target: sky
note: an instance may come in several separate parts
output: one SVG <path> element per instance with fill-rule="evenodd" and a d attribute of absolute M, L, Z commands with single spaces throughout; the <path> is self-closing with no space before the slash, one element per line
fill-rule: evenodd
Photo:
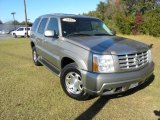
<path fill-rule="evenodd" d="M 89 11 L 95 10 L 97 5 L 101 0 L 26 0 L 27 11 L 27 15 L 28 19 L 32 22 L 39 16 L 46 14 L 55 13 L 61 13 L 78 14 L 85 13 Z M 21 22 L 25 20 L 24 11 L 24 0 L 0 0 L 0 21 L 1 19 L 3 23 L 8 21 L 13 20 L 13 16 L 11 14 L 12 12 L 16 12 L 15 17 L 15 19 Z"/>

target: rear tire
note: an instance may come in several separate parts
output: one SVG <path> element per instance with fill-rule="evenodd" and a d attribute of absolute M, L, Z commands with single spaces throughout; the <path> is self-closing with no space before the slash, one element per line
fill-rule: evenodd
<path fill-rule="evenodd" d="M 32 55 L 33 61 L 36 66 L 42 66 L 42 65 L 38 60 L 38 55 L 35 47 L 33 47 L 32 50 Z"/>
<path fill-rule="evenodd" d="M 28 38 L 29 36 L 29 34 L 28 36 L 26 32 L 24 37 Z"/>
<path fill-rule="evenodd" d="M 71 63 L 71 64 L 66 65 L 62 71 L 60 78 L 61 82 L 61 86 L 62 86 L 64 92 L 70 97 L 77 100 L 86 100 L 88 99 L 90 95 L 88 94 L 84 91 L 82 79 L 81 74 L 79 70 L 77 65 L 75 63 Z"/>

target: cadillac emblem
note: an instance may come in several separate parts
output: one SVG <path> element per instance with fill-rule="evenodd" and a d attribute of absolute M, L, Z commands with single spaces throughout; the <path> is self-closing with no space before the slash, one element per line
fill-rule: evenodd
<path fill-rule="evenodd" d="M 135 59 L 135 62 L 138 66 L 141 62 L 141 61 L 137 56 Z"/>

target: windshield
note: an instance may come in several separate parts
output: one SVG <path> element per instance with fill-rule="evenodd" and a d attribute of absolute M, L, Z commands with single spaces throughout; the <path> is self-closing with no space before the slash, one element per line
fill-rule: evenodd
<path fill-rule="evenodd" d="M 61 18 L 62 32 L 63 36 L 70 36 L 75 35 L 73 36 L 80 35 L 94 36 L 101 35 L 113 35 L 109 28 L 102 22 L 98 19 L 90 18 Z"/>

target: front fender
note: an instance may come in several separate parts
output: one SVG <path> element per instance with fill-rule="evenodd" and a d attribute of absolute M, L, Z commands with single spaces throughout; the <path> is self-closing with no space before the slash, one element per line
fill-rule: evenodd
<path fill-rule="evenodd" d="M 88 63 L 91 63 L 89 62 L 90 60 L 89 61 L 90 55 L 88 55 L 85 53 L 83 53 L 83 56 L 72 51 L 67 50 L 63 50 L 61 51 L 62 53 L 61 60 L 65 57 L 67 57 L 73 60 L 74 62 L 75 60 L 75 62 L 78 66 L 80 69 L 88 71 L 89 69 L 90 68 Z"/>

